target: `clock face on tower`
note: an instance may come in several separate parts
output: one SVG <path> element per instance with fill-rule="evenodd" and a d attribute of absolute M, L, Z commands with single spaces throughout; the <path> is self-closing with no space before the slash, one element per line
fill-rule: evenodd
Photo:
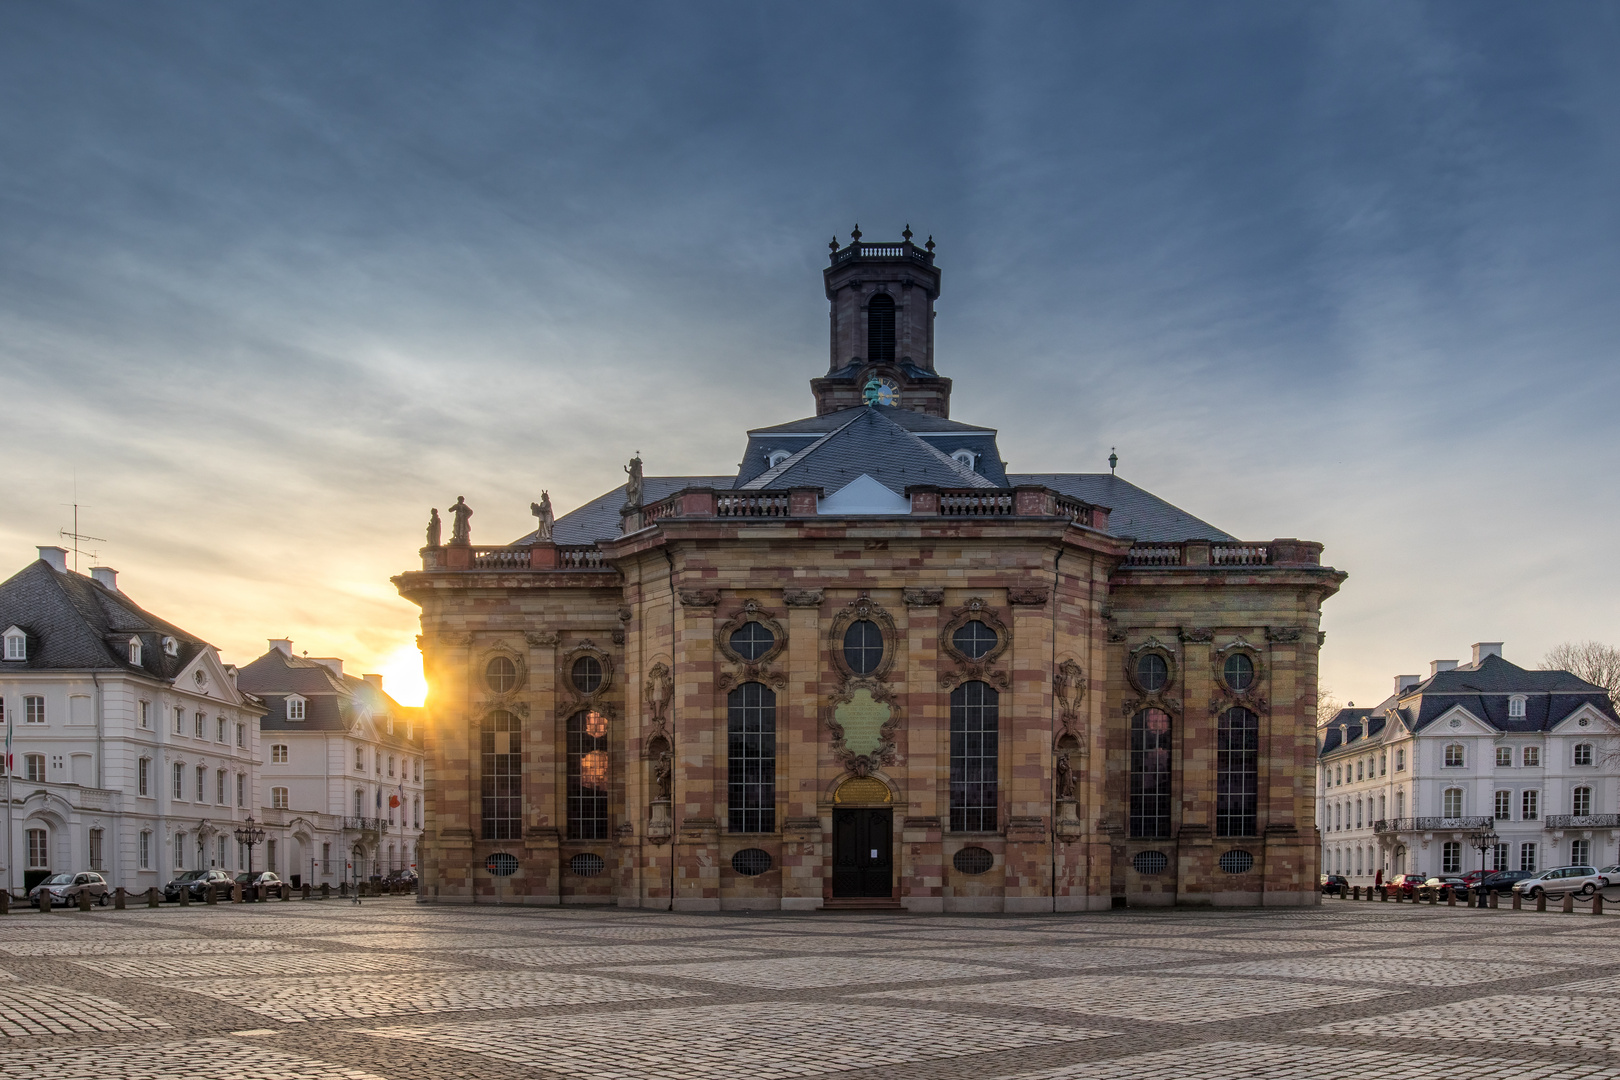
<path fill-rule="evenodd" d="M 863 395 L 866 405 L 899 406 L 899 388 L 894 382 L 886 378 L 874 376 L 866 384 L 863 390 Z"/>

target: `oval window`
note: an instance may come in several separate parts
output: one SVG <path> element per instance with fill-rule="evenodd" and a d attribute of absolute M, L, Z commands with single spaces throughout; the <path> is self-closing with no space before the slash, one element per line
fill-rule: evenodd
<path fill-rule="evenodd" d="M 498 656 L 490 660 L 486 667 L 486 683 L 491 691 L 498 693 L 504 693 L 511 690 L 517 682 L 517 669 L 515 664 L 510 658 Z"/>
<path fill-rule="evenodd" d="M 738 851 L 731 859 L 732 868 L 739 874 L 746 876 L 756 876 L 770 870 L 772 865 L 772 857 L 768 852 L 755 848 Z"/>
<path fill-rule="evenodd" d="M 582 656 L 575 661 L 571 670 L 571 679 L 576 689 L 581 693 L 587 695 L 593 694 L 601 687 L 603 680 L 603 665 L 596 657 Z"/>
<path fill-rule="evenodd" d="M 1137 682 L 1145 692 L 1156 692 L 1163 689 L 1168 684 L 1168 665 L 1164 657 L 1149 652 L 1139 658 L 1136 665 Z"/>
<path fill-rule="evenodd" d="M 1133 868 L 1140 874 L 1147 876 L 1157 875 L 1164 872 L 1168 864 L 1167 856 L 1163 853 L 1158 851 L 1143 851 L 1136 854 L 1132 860 Z"/>
<path fill-rule="evenodd" d="M 577 876 L 584 877 L 598 876 L 605 871 L 605 860 L 599 855 L 592 853 L 581 853 L 572 857 L 569 862 L 570 872 Z"/>
<path fill-rule="evenodd" d="M 729 636 L 729 643 L 732 650 L 746 661 L 755 661 L 765 656 L 775 644 L 775 636 L 768 628 L 757 622 L 750 621 Z"/>
<path fill-rule="evenodd" d="M 981 847 L 967 847 L 959 850 L 954 854 L 952 861 L 954 868 L 963 874 L 976 875 L 987 872 L 994 865 L 994 858 L 991 852 Z"/>
<path fill-rule="evenodd" d="M 1234 654 L 1225 661 L 1223 672 L 1225 681 L 1230 688 L 1237 691 L 1247 690 L 1254 681 L 1255 669 L 1253 661 L 1247 656 L 1242 654 Z"/>
<path fill-rule="evenodd" d="M 883 658 L 884 645 L 881 630 L 873 621 L 863 619 L 852 622 L 845 632 L 843 645 L 845 661 L 851 671 L 858 675 L 867 675 L 877 670 Z"/>
<path fill-rule="evenodd" d="M 518 859 L 511 854 L 502 852 L 490 855 L 486 860 L 486 869 L 492 876 L 510 876 L 516 873 L 519 867 Z"/>
<path fill-rule="evenodd" d="M 972 659 L 979 659 L 992 650 L 997 642 L 997 635 L 988 625 L 979 620 L 970 620 L 952 634 L 952 644 L 962 654 Z"/>
<path fill-rule="evenodd" d="M 1253 869 L 1254 859 L 1251 853 L 1237 849 L 1233 849 L 1226 852 L 1219 857 L 1218 864 L 1221 871 L 1228 874 L 1243 874 Z"/>

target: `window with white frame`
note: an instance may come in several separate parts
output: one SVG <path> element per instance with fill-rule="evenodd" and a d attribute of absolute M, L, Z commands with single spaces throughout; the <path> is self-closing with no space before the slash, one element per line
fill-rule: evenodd
<path fill-rule="evenodd" d="M 194 727 L 193 732 L 195 738 L 202 739 L 206 737 L 206 715 L 202 712 L 198 712 L 194 714 Z"/>
<path fill-rule="evenodd" d="M 1535 767 L 1539 766 L 1540 748 L 1534 746 L 1525 746 L 1522 752 L 1522 762 L 1525 767 Z"/>
<path fill-rule="evenodd" d="M 1396 751 L 1396 772 L 1404 771 L 1406 766 L 1406 752 L 1404 748 L 1398 748 Z"/>
<path fill-rule="evenodd" d="M 27 654 L 26 633 L 16 626 L 12 626 L 5 631 L 4 638 L 4 660 L 9 661 L 27 661 Z"/>
<path fill-rule="evenodd" d="M 392 714 L 388 714 L 386 722 L 386 728 L 387 734 L 392 735 L 394 734 L 394 719 Z"/>
<path fill-rule="evenodd" d="M 32 782 L 45 782 L 45 756 L 41 754 L 25 754 L 24 759 L 24 772 L 25 780 Z"/>
<path fill-rule="evenodd" d="M 227 720 L 223 717 L 217 717 L 217 728 L 216 741 L 222 743 L 227 742 Z"/>
<path fill-rule="evenodd" d="M 1355 764 L 1355 778 L 1358 782 L 1364 779 L 1364 761 L 1358 760 Z"/>
<path fill-rule="evenodd" d="M 271 789 L 273 809 L 288 809 L 288 788 L 278 786 Z"/>
<path fill-rule="evenodd" d="M 88 844 L 89 866 L 92 871 L 100 871 L 104 869 L 103 860 L 104 830 L 100 828 L 91 828 L 88 833 Z"/>
<path fill-rule="evenodd" d="M 235 728 L 236 744 L 237 748 L 246 748 L 246 726 L 242 724 L 238 723 Z"/>
<path fill-rule="evenodd" d="M 197 765 L 195 771 L 195 801 L 200 802 L 204 802 L 206 798 L 205 791 L 207 770 L 205 765 Z"/>
<path fill-rule="evenodd" d="M 139 666 L 142 662 L 142 647 L 139 639 L 132 637 L 127 644 L 127 654 L 129 664 Z"/>
<path fill-rule="evenodd" d="M 1529 789 L 1522 792 L 1522 820 L 1536 820 L 1539 816 L 1539 790 Z"/>
<path fill-rule="evenodd" d="M 183 727 L 185 711 L 183 707 L 176 707 L 174 710 L 174 727 L 173 729 L 175 734 L 183 734 Z"/>
<path fill-rule="evenodd" d="M 216 770 L 216 803 L 220 805 L 228 805 L 228 774 L 226 770 Z"/>
<path fill-rule="evenodd" d="M 354 817 L 359 818 L 364 817 L 364 793 L 362 789 L 354 789 Z"/>
<path fill-rule="evenodd" d="M 363 746 L 357 746 L 355 749 L 355 770 L 364 772 L 365 767 L 365 754 Z"/>
<path fill-rule="evenodd" d="M 1511 767 L 1513 759 L 1513 751 L 1512 747 L 1506 746 L 1497 746 L 1495 753 L 1495 763 L 1497 767 Z"/>
<path fill-rule="evenodd" d="M 47 869 L 49 865 L 49 832 L 43 828 L 31 828 L 26 831 L 27 859 L 29 869 Z"/>
<path fill-rule="evenodd" d="M 175 869 L 183 869 L 184 865 L 186 834 L 183 832 L 175 833 L 173 850 L 174 858 L 174 865 Z"/>
<path fill-rule="evenodd" d="M 791 455 L 790 451 L 783 449 L 770 450 L 766 455 L 767 467 L 774 468 L 778 466 L 788 459 Z"/>
<path fill-rule="evenodd" d="M 24 718 L 26 724 L 46 724 L 46 708 L 44 696 L 24 696 L 25 711 Z"/>
<path fill-rule="evenodd" d="M 1570 864 L 1575 865 L 1588 865 L 1591 860 L 1591 840 L 1583 839 L 1573 839 L 1570 844 Z"/>
<path fill-rule="evenodd" d="M 286 720 L 291 721 L 302 721 L 306 719 L 306 699 L 298 696 L 289 696 L 286 700 Z"/>
<path fill-rule="evenodd" d="M 1462 843 L 1458 841 L 1445 841 L 1442 847 L 1442 872 L 1449 874 L 1461 873 L 1462 864 Z"/>
<path fill-rule="evenodd" d="M 1447 788 L 1443 793 L 1442 803 L 1443 809 L 1442 814 L 1443 818 L 1452 819 L 1463 817 L 1463 790 L 1459 788 Z"/>
<path fill-rule="evenodd" d="M 421 828 L 421 802 L 419 797 L 413 800 L 413 827 L 417 828 Z"/>
<path fill-rule="evenodd" d="M 288 744 L 273 744 L 271 748 L 271 764 L 288 764 L 289 749 Z"/>
<path fill-rule="evenodd" d="M 413 766 L 414 779 L 416 782 L 420 782 L 422 778 L 422 764 L 420 759 L 416 759 Z"/>
<path fill-rule="evenodd" d="M 393 755 L 389 755 L 387 759 L 387 775 L 391 778 L 395 776 L 395 758 Z"/>
<path fill-rule="evenodd" d="M 178 640 L 171 636 L 164 636 L 161 640 L 161 646 L 164 653 L 170 657 L 174 657 L 178 655 Z"/>
<path fill-rule="evenodd" d="M 1388 757 L 1388 752 L 1384 751 L 1380 753 L 1379 762 L 1379 776 L 1387 775 Z"/>
<path fill-rule="evenodd" d="M 1496 871 L 1504 871 L 1509 869 L 1509 845 L 1504 842 L 1493 845 L 1491 859 L 1491 870 Z"/>
<path fill-rule="evenodd" d="M 239 772 L 236 776 L 236 804 L 239 809 L 245 807 L 245 786 L 246 774 Z"/>
<path fill-rule="evenodd" d="M 1494 793 L 1494 820 L 1511 820 L 1511 791 L 1499 790 Z"/>
<path fill-rule="evenodd" d="M 1444 747 L 1443 766 L 1449 768 L 1459 768 L 1465 766 L 1465 750 L 1463 744 L 1449 744 Z"/>
<path fill-rule="evenodd" d="M 952 459 L 970 469 L 975 469 L 978 456 L 973 450 L 963 448 L 954 451 L 951 455 Z"/>
<path fill-rule="evenodd" d="M 1572 790 L 1571 813 L 1575 816 L 1586 816 L 1592 814 L 1592 789 L 1587 786 L 1578 786 Z M 1582 862 L 1586 861 L 1578 859 L 1574 862 Z"/>
<path fill-rule="evenodd" d="M 1523 718 L 1526 714 L 1526 704 L 1527 698 L 1523 695 L 1514 695 L 1509 698 L 1508 705 L 1508 715 L 1512 718 Z"/>
<path fill-rule="evenodd" d="M 152 759 L 148 757 L 141 757 L 138 761 L 137 775 L 138 785 L 138 795 L 143 796 L 150 796 L 150 775 Z"/>
<path fill-rule="evenodd" d="M 138 704 L 138 710 L 139 726 L 143 729 L 150 729 L 151 725 L 151 711 L 150 702 L 141 700 Z"/>
<path fill-rule="evenodd" d="M 1534 842 L 1520 843 L 1520 861 L 1519 870 L 1524 871 L 1535 872 L 1537 868 L 1537 849 L 1538 845 Z"/>
<path fill-rule="evenodd" d="M 179 800 L 184 799 L 184 762 L 175 762 L 172 767 L 172 798 Z"/>
<path fill-rule="evenodd" d="M 1400 790 L 1396 792 L 1396 817 L 1400 818 L 1404 817 L 1405 805 L 1405 799 L 1404 790 Z"/>
<path fill-rule="evenodd" d="M 152 834 L 150 830 L 144 830 L 139 833 L 138 840 L 138 869 L 147 870 L 151 869 L 151 846 Z"/>
<path fill-rule="evenodd" d="M 1580 743 L 1573 746 L 1573 765 L 1578 766 L 1592 766 L 1595 761 L 1594 745 L 1589 743 Z"/>

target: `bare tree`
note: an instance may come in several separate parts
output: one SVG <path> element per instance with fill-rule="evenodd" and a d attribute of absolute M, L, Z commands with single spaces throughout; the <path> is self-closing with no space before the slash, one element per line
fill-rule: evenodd
<path fill-rule="evenodd" d="M 1620 649 L 1594 641 L 1568 642 L 1558 645 L 1546 654 L 1540 667 L 1546 670 L 1563 670 L 1606 689 L 1612 705 L 1620 709 Z"/>
<path fill-rule="evenodd" d="M 1323 687 L 1319 687 L 1317 700 L 1316 717 L 1318 727 L 1328 724 L 1341 708 L 1339 701 L 1330 689 Z"/>

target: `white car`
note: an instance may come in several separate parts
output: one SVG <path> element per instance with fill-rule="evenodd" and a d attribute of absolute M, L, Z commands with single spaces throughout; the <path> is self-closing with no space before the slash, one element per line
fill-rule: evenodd
<path fill-rule="evenodd" d="M 1580 896 L 1589 896 L 1608 885 L 1607 879 L 1593 866 L 1567 866 L 1547 870 L 1515 883 L 1512 889 L 1524 897 L 1533 899 L 1545 892 L 1549 895 L 1561 895 L 1573 892 Z"/>
<path fill-rule="evenodd" d="M 1606 886 L 1620 884 L 1620 864 L 1599 868 L 1598 874 L 1604 878 Z"/>

